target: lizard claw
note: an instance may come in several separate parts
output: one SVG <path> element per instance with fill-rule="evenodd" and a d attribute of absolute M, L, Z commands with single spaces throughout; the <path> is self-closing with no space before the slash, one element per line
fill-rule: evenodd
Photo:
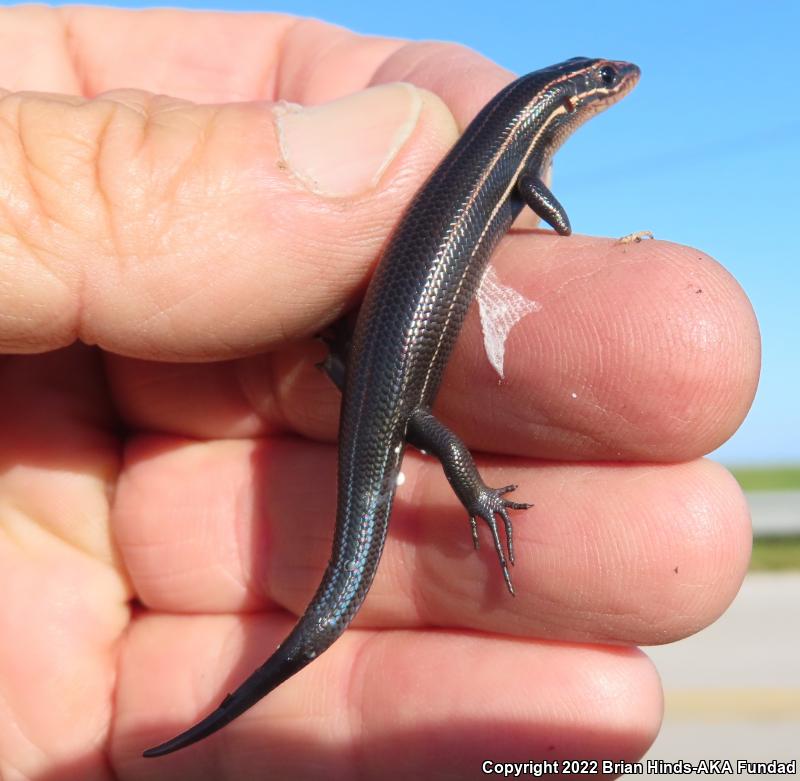
<path fill-rule="evenodd" d="M 472 515 L 470 518 L 471 532 L 474 546 L 475 550 L 479 550 L 480 544 L 478 534 L 477 523 L 476 516 Z"/>
<path fill-rule="evenodd" d="M 499 488 L 491 488 L 484 486 L 479 492 L 475 501 L 469 509 L 474 548 L 479 548 L 476 517 L 481 517 L 487 524 L 491 532 L 505 582 L 509 593 L 513 596 L 515 592 L 509 570 L 508 564 L 514 565 L 513 530 L 512 524 L 507 509 L 527 509 L 534 505 L 527 503 L 515 502 L 501 498 L 506 494 L 516 489 L 517 485 L 510 485 Z M 506 551 L 504 551 L 500 537 L 496 518 L 497 514 L 502 519 L 506 538 Z"/>

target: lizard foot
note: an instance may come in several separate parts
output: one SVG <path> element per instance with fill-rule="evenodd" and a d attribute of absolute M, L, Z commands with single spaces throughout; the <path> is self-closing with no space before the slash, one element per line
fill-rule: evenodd
<path fill-rule="evenodd" d="M 514 565 L 513 532 L 511 520 L 508 513 L 508 509 L 528 509 L 534 505 L 528 503 L 511 501 L 502 497 L 506 494 L 516 489 L 518 485 L 508 485 L 500 488 L 491 488 L 485 485 L 478 491 L 474 499 L 469 505 L 470 520 L 473 543 L 477 550 L 479 545 L 477 527 L 477 517 L 483 519 L 490 528 L 505 582 L 511 596 L 515 595 L 508 564 Z M 506 536 L 507 554 L 503 549 L 496 519 L 499 514 L 503 522 Z"/>

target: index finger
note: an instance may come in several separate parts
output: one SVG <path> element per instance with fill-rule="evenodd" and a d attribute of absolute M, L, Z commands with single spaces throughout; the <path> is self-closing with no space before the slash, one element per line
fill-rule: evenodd
<path fill-rule="evenodd" d="M 510 79 L 510 73 L 465 47 L 442 43 L 416 43 L 390 38 L 363 36 L 325 22 L 276 13 L 225 13 L 163 9 L 127 10 L 110 8 L 25 6 L 0 10 L 3 30 L 9 41 L 30 40 L 34 47 L 0 46 L 0 85 L 11 90 L 34 90 L 92 96 L 121 87 L 134 88 L 202 103 L 262 100 L 289 100 L 311 105 L 326 102 L 375 84 L 404 80 L 437 93 L 448 105 L 460 123 L 468 121 L 482 103 Z"/>

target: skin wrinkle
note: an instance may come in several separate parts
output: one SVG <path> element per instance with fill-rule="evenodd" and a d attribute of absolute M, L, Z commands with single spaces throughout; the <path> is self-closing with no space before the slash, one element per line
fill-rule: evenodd
<path fill-rule="evenodd" d="M 306 50 L 301 71 L 304 77 L 301 82 L 302 86 L 298 90 L 293 83 L 293 89 L 289 90 L 290 97 L 285 98 L 285 86 L 279 84 L 280 98 L 305 104 L 309 101 L 301 99 L 307 83 L 314 83 L 314 74 L 320 69 L 320 64 L 324 56 L 334 47 L 327 39 L 324 48 L 321 52 L 316 46 L 312 50 L 312 56 L 308 57 L 308 50 Z M 291 51 L 292 39 L 295 35 L 302 39 L 305 30 L 315 30 L 319 28 L 330 29 L 335 29 L 333 25 L 329 25 L 312 19 L 301 18 L 286 32 L 285 47 Z M 298 93 L 299 99 L 294 96 L 296 91 Z M 314 43 L 318 45 L 316 39 Z"/>
<path fill-rule="evenodd" d="M 125 103 L 127 108 L 139 114 L 143 120 L 140 127 L 138 137 L 139 142 L 136 148 L 131 150 L 131 159 L 140 160 L 144 156 L 151 130 L 150 124 L 151 120 L 151 113 L 145 105 L 131 101 Z M 126 270 L 125 258 L 118 258 L 118 265 L 122 273 Z M 161 257 L 161 253 L 152 253 L 151 256 Z"/>
<path fill-rule="evenodd" d="M 576 283 L 582 283 L 589 282 L 594 278 L 608 272 L 610 269 L 622 266 L 636 266 L 640 265 L 645 266 L 650 262 L 646 259 L 622 258 L 618 260 L 614 258 L 613 265 L 607 263 L 603 264 L 599 264 L 594 268 L 587 271 L 573 275 L 552 290 L 552 294 L 564 295 L 566 289 L 573 286 Z M 607 252 L 603 260 L 607 261 L 610 256 L 612 256 L 612 252 Z M 579 255 L 583 247 L 578 247 L 574 255 Z"/>
<path fill-rule="evenodd" d="M 563 441 L 566 435 L 566 442 L 577 443 L 587 443 L 592 446 L 586 449 L 591 452 L 586 458 L 591 461 L 596 459 L 594 452 L 607 450 L 608 444 L 607 438 L 593 435 L 589 429 L 581 429 L 576 418 L 570 425 L 566 427 L 559 422 L 544 422 L 535 424 L 535 429 L 554 432 L 556 436 L 552 439 Z M 559 458 L 563 461 L 574 461 L 576 456 Z M 563 417 L 563 413 L 559 412 L 558 418 Z M 548 418 L 547 413 L 541 412 Z"/>
<path fill-rule="evenodd" d="M 366 732 L 365 725 L 365 717 L 363 704 L 365 700 L 365 666 L 364 659 L 370 659 L 367 650 L 375 646 L 381 646 L 385 633 L 372 631 L 365 633 L 365 637 L 358 639 L 354 654 L 351 650 L 350 661 L 347 673 L 347 680 L 344 689 L 351 735 L 356 735 L 362 739 Z M 351 770 L 357 773 L 358 778 L 362 778 L 365 769 L 360 749 L 362 742 L 359 738 L 350 742 L 350 758 Z M 359 713 L 363 714 L 356 725 L 354 717 Z M 353 707 L 355 702 L 359 703 L 359 707 Z"/>
<path fill-rule="evenodd" d="M 396 566 L 392 568 L 384 567 L 382 578 L 388 585 L 387 589 L 393 595 L 400 595 L 401 601 L 406 602 L 410 605 L 409 613 L 416 616 L 418 623 L 423 626 L 428 624 L 427 614 L 423 610 L 424 604 L 420 597 L 421 591 L 418 587 L 420 581 L 415 579 L 415 575 L 419 568 L 414 546 L 397 541 L 398 549 Z M 408 579 L 402 575 L 406 572 L 412 573 Z M 405 623 L 404 616 L 398 620 Z M 413 563 L 409 564 L 410 559 Z"/>
<path fill-rule="evenodd" d="M 425 570 L 423 558 L 418 548 L 414 546 L 412 563 L 413 571 L 413 577 L 409 579 L 409 586 L 406 592 L 412 603 L 412 610 L 421 620 L 430 623 L 432 617 L 436 613 L 431 608 L 430 600 L 425 597 L 430 593 L 428 589 L 418 588 L 417 584 L 425 582 Z M 433 474 L 429 469 L 419 468 L 423 464 L 417 464 L 415 468 L 415 479 L 406 480 L 405 489 L 406 493 L 410 484 L 411 494 L 408 498 L 408 507 L 423 507 L 428 504 L 423 500 L 432 494 L 430 484 Z M 404 513 L 404 524 L 406 529 L 410 528 L 412 532 L 409 536 L 416 540 L 421 539 L 419 517 L 419 512 Z M 411 456 L 417 461 L 426 461 L 427 457 L 420 455 Z M 404 457 L 404 463 L 408 462 L 410 446 Z"/>
<path fill-rule="evenodd" d="M 269 398 L 271 402 L 266 410 L 263 402 L 259 403 L 255 397 L 250 391 L 250 386 L 247 380 L 249 373 L 247 369 L 247 364 L 240 361 L 234 362 L 236 384 L 243 398 L 256 418 L 275 428 L 286 431 L 292 431 L 290 422 L 292 418 L 286 413 L 284 397 L 280 392 L 280 383 L 276 370 L 275 362 L 271 357 L 264 362 L 266 371 L 267 382 L 259 385 L 256 390 L 261 398 Z M 266 392 L 261 391 L 265 385 Z"/>
<path fill-rule="evenodd" d="M 313 57 L 313 62 L 310 72 L 309 77 L 304 84 L 313 83 L 318 72 L 326 69 L 326 62 L 340 45 L 343 39 L 349 38 L 352 34 L 342 28 L 338 28 L 333 25 L 330 26 L 324 23 L 313 20 L 303 20 L 307 22 L 306 26 L 312 29 L 326 32 L 325 41 L 324 45 L 320 47 L 315 47 Z"/>
<path fill-rule="evenodd" d="M 274 102 L 281 73 L 282 63 L 285 54 L 287 30 L 293 25 L 297 23 L 296 19 L 290 21 L 282 30 L 270 47 L 265 47 L 272 57 L 265 56 L 264 60 L 261 65 L 261 74 L 256 80 L 256 85 L 254 98 L 258 100 Z"/>
<path fill-rule="evenodd" d="M 16 100 L 16 134 L 19 142 L 20 162 L 23 172 L 23 178 L 29 192 L 33 197 L 33 214 L 41 217 L 44 222 L 51 223 L 52 219 L 44 207 L 44 201 L 35 183 L 34 178 L 31 174 L 31 170 L 36 168 L 32 160 L 30 151 L 26 142 L 25 124 L 23 118 L 23 112 L 26 104 L 24 96 L 17 95 Z M 37 256 L 42 268 L 48 268 L 47 264 Z"/>
<path fill-rule="evenodd" d="M 114 206 L 103 185 L 102 164 L 104 147 L 109 129 L 116 119 L 117 113 L 116 107 L 111 104 L 102 125 L 99 129 L 94 146 L 94 155 L 90 164 L 93 169 L 95 188 L 105 215 L 105 232 L 114 254 L 118 259 L 123 257 L 114 214 Z M 85 263 L 78 264 L 78 279 L 75 291 L 76 301 L 76 310 L 79 320 L 76 324 L 76 332 L 79 339 L 84 331 L 85 319 L 81 314 L 87 312 L 87 291 L 90 284 L 89 275 L 89 265 Z"/>
<path fill-rule="evenodd" d="M 684 426 L 689 424 L 690 420 L 687 418 L 683 418 L 676 414 L 670 414 L 667 416 L 669 420 L 676 421 Z"/>
<path fill-rule="evenodd" d="M 600 440 L 590 434 L 579 431 L 575 422 L 566 427 L 553 418 L 562 418 L 563 414 L 560 410 L 557 414 L 551 413 L 542 407 L 536 407 L 537 420 L 532 420 L 530 413 L 526 414 L 510 409 L 504 409 L 501 420 L 505 422 L 516 423 L 531 431 L 533 437 L 540 439 L 551 439 L 555 441 L 588 443 L 593 446 L 585 449 L 591 452 L 596 451 L 598 447 L 607 448 L 607 440 Z M 552 436 L 547 436 L 545 432 L 552 432 Z M 559 460 L 566 461 L 567 457 L 563 457 Z M 594 455 L 589 455 L 588 459 L 593 459 Z M 541 436 L 544 431 L 545 437 Z"/>
<path fill-rule="evenodd" d="M 12 718 L 8 720 L 4 720 L 4 725 L 13 728 L 18 738 L 24 741 L 27 751 L 33 752 L 41 765 L 47 757 L 47 753 L 33 738 L 29 737 L 27 732 L 23 727 L 19 718 Z M 2 686 L 0 686 L 0 706 L 0 713 L 4 712 L 13 716 L 14 712 Z M 7 758 L 0 758 L 0 768 L 9 767 Z M 24 778 L 25 774 L 20 771 L 20 778 Z"/>
<path fill-rule="evenodd" d="M 213 121 L 214 114 L 210 118 L 196 126 L 197 133 L 193 136 L 191 147 L 184 152 L 179 163 L 167 178 L 160 188 L 165 196 L 165 201 L 168 205 L 169 210 L 173 211 L 178 201 L 177 196 L 181 186 L 187 178 L 187 173 L 197 166 L 200 156 L 200 151 L 208 142 L 207 130 L 209 122 Z M 171 130 L 169 123 L 160 124 L 160 117 L 167 115 L 174 111 L 184 111 L 188 107 L 194 107 L 198 105 L 187 101 L 175 102 L 154 106 L 159 100 L 156 96 L 150 95 L 147 100 L 147 119 L 142 147 L 142 151 L 147 151 L 148 141 L 151 146 L 158 144 L 157 132 L 162 128 Z"/>
<path fill-rule="evenodd" d="M 19 506 L 19 503 L 10 497 L 4 495 L 2 504 L 0 507 L 4 518 L 4 522 L 0 527 L 0 532 L 5 540 L 12 544 L 22 553 L 27 553 L 28 548 L 27 539 L 22 536 L 18 533 L 21 525 L 26 526 L 30 520 L 30 514 L 26 510 Z M 13 520 L 17 521 L 15 524 Z"/>
<path fill-rule="evenodd" d="M 43 201 L 34 184 L 29 172 L 32 163 L 26 147 L 22 125 L 22 108 L 23 100 L 20 95 L 10 98 L 16 101 L 16 114 L 17 122 L 16 127 L 11 126 L 19 144 L 20 158 L 20 164 L 25 170 L 23 174 L 24 183 L 28 186 L 28 191 L 33 197 L 34 202 L 38 202 L 38 214 L 35 206 L 29 222 L 38 222 L 37 217 L 50 221 L 44 209 Z M 32 236 L 28 238 L 27 234 L 33 231 L 20 226 L 11 213 L 11 221 L 17 238 L 22 248 L 27 249 L 27 256 L 34 260 L 38 268 L 63 287 L 67 287 L 67 283 L 60 277 L 45 259 L 45 255 L 50 253 L 47 249 L 34 242 Z M 75 309 L 75 324 L 69 331 L 73 334 L 77 334 L 77 319 L 80 313 Z M 4 213 L 9 213 L 4 208 Z"/>
<path fill-rule="evenodd" d="M 623 409 L 616 411 L 612 408 L 601 404 L 588 397 L 588 389 L 580 393 L 575 401 L 598 411 L 603 418 L 621 423 L 630 428 L 638 429 L 642 427 L 632 422 L 625 414 Z M 588 440 L 598 448 L 603 449 L 608 446 L 608 438 L 592 434 L 587 421 L 587 427 L 583 428 L 576 421 L 583 420 L 582 416 L 579 416 L 569 429 L 559 429 L 563 431 L 569 431 Z"/>
<path fill-rule="evenodd" d="M 391 39 L 382 39 L 382 42 L 387 48 L 376 61 L 376 65 L 372 72 L 370 77 L 365 86 L 371 86 L 376 84 L 387 83 L 378 76 L 381 70 L 392 57 L 400 51 L 405 49 L 410 45 L 414 45 L 401 41 L 394 41 Z M 406 79 L 391 79 L 391 81 L 406 81 Z M 462 128 L 458 127 L 459 135 L 460 135 Z M 392 46 L 393 42 L 397 45 Z"/>
<path fill-rule="evenodd" d="M 197 287 L 184 291 L 181 295 L 173 294 L 170 303 L 165 305 L 156 302 L 155 298 L 152 299 L 156 306 L 157 310 L 143 317 L 139 322 L 140 330 L 146 332 L 148 326 L 161 320 L 171 321 L 170 315 L 185 304 L 206 292 L 206 287 Z"/>
<path fill-rule="evenodd" d="M 248 546 L 244 540 L 246 526 L 239 520 L 247 517 L 247 505 L 252 502 L 250 487 L 244 483 L 239 483 L 233 503 L 234 511 L 232 526 L 235 545 L 238 551 L 239 571 L 239 584 L 243 589 L 246 595 L 253 597 L 256 602 L 265 597 L 271 600 L 271 584 L 269 580 L 269 567 L 263 582 L 255 583 L 252 573 L 248 573 L 246 562 L 251 561 L 248 557 Z M 229 573 L 234 582 L 236 579 L 233 573 Z"/>
<path fill-rule="evenodd" d="M 4 229 L 3 233 L 0 238 L 4 235 L 16 240 L 18 244 L 26 246 L 22 231 L 13 211 L 6 204 L 7 199 L 4 197 L 0 199 L 0 211 L 7 224 L 7 228 L 10 228 L 11 230 Z M 0 316 L 6 316 L 6 313 L 0 312 Z M 1 114 L 0 115 L 0 121 L 4 121 Z"/>
<path fill-rule="evenodd" d="M 284 66 L 289 48 L 289 43 L 293 32 L 304 19 L 288 17 L 286 26 L 278 37 L 275 46 L 275 56 L 272 62 L 264 62 L 264 75 L 259 82 L 262 86 L 257 92 L 266 100 L 274 103 L 281 100 Z"/>
<path fill-rule="evenodd" d="M 213 134 L 213 125 L 217 120 L 222 110 L 221 106 L 204 106 L 203 110 L 211 112 L 209 116 L 204 116 L 204 121 L 198 121 L 195 127 L 197 133 L 193 136 L 191 148 L 186 151 L 182 159 L 167 180 L 164 190 L 167 197 L 166 201 L 172 209 L 179 201 L 178 196 L 181 186 L 190 179 L 191 170 L 202 170 L 203 155 L 207 150 L 210 138 Z M 175 112 L 185 112 L 186 108 L 197 108 L 197 104 L 183 102 L 163 107 L 159 107 L 151 113 L 150 131 L 153 136 L 153 125 L 158 126 L 158 117 Z M 189 120 L 193 118 L 191 112 L 188 116 Z M 157 144 L 157 139 L 153 138 L 152 142 Z"/>
<path fill-rule="evenodd" d="M 39 168 L 33 161 L 31 151 L 27 142 L 26 125 L 24 118 L 25 107 L 30 105 L 24 92 L 15 96 L 17 124 L 15 129 L 21 155 L 21 164 L 23 168 L 23 178 L 33 205 L 31 221 L 37 223 L 36 229 L 41 230 L 47 225 L 47 238 L 52 240 L 52 224 L 61 224 L 50 214 L 45 206 L 46 200 L 37 187 L 33 170 L 50 179 L 54 178 L 47 172 Z M 51 278 L 65 288 L 70 288 L 69 283 L 58 274 L 52 263 L 47 261 L 46 256 L 52 254 L 51 248 L 38 246 L 33 240 L 27 240 L 25 235 L 28 231 L 23 228 L 19 237 L 22 244 L 28 251 L 40 269 L 45 271 Z M 81 312 L 79 299 L 75 302 L 73 324 L 68 331 L 72 336 L 71 341 L 78 337 L 80 329 Z M 81 295 L 84 273 L 79 274 L 77 288 L 70 291 L 71 293 Z M 33 95 L 33 101 L 40 100 L 39 96 Z M 64 101 L 71 105 L 73 101 Z M 20 232 L 15 223 L 15 229 Z"/>
<path fill-rule="evenodd" d="M 587 406 L 598 411 L 601 417 L 623 423 L 628 426 L 635 425 L 625 415 L 623 410 L 615 411 L 612 407 L 605 406 L 595 400 L 590 386 L 583 385 L 580 391 L 574 391 L 578 394 L 574 401 L 585 407 Z M 586 428 L 582 428 L 576 423 L 584 418 L 579 415 L 569 430 L 576 434 L 589 438 L 596 445 L 601 447 L 605 444 L 601 439 L 590 433 L 588 421 Z M 604 375 L 603 364 L 604 342 L 597 337 L 594 341 L 595 347 L 594 356 L 599 364 L 595 368 L 595 373 L 601 376 Z M 596 323 L 590 322 L 589 329 L 595 337 L 599 336 Z"/>
<path fill-rule="evenodd" d="M 336 56 L 343 48 L 346 49 L 353 43 L 360 43 L 358 37 L 351 30 L 333 25 L 334 29 L 337 29 L 338 35 L 327 35 L 330 42 L 327 47 L 322 53 L 321 60 L 332 59 L 337 60 Z"/>
<path fill-rule="evenodd" d="M 101 97 L 95 98 L 93 100 L 112 100 L 122 106 L 127 110 L 139 116 L 143 121 L 141 128 L 142 136 L 149 130 L 150 112 L 143 104 L 143 100 L 149 104 L 153 96 L 149 93 L 140 90 L 120 88 L 103 93 Z M 140 98 L 139 100 L 133 100 L 134 96 Z M 135 150 L 137 154 L 141 152 L 141 149 Z"/>
<path fill-rule="evenodd" d="M 80 67 L 79 46 L 76 45 L 76 37 L 72 20 L 73 18 L 66 8 L 50 9 L 55 10 L 57 18 L 61 25 L 63 38 L 63 46 L 66 57 L 68 67 L 79 89 L 79 94 L 84 95 L 88 94 L 86 78 L 84 74 L 84 69 Z"/>
<path fill-rule="evenodd" d="M 209 339 L 214 341 L 214 353 L 234 353 L 236 349 L 236 345 L 233 341 L 229 341 L 221 334 L 210 329 L 209 330 Z M 234 322 L 240 319 L 238 317 L 234 317 L 229 321 Z"/>
<path fill-rule="evenodd" d="M 116 574 L 117 570 L 114 561 L 106 561 L 76 541 L 71 540 L 58 531 L 61 527 L 48 524 L 45 519 L 37 520 L 35 513 L 23 507 L 19 503 L 6 498 L 3 503 L 3 510 L 16 510 L 18 519 L 22 525 L 28 528 L 29 532 L 42 532 L 44 536 L 64 546 L 70 550 L 88 557 L 92 562 L 107 566 Z M 21 538 L 12 536 L 8 525 L 4 524 L 2 528 L 6 533 L 6 538 L 14 540 L 21 551 L 25 550 L 28 546 Z"/>

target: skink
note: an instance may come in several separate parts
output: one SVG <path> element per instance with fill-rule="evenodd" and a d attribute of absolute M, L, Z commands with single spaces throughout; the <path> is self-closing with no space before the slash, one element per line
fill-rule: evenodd
<path fill-rule="evenodd" d="M 362 604 L 374 578 L 384 544 L 399 471 L 406 443 L 429 452 L 440 460 L 450 484 L 469 515 L 474 545 L 478 544 L 477 517 L 488 523 L 508 591 L 514 593 L 508 564 L 514 562 L 512 531 L 508 510 L 530 507 L 503 497 L 517 486 L 491 488 L 484 483 L 466 446 L 430 412 L 442 374 L 493 249 L 526 203 L 562 236 L 572 232 L 565 211 L 542 180 L 554 153 L 577 126 L 624 96 L 637 82 L 640 70 L 633 64 L 600 59 L 574 58 L 517 79 L 496 95 L 482 110 L 418 192 L 390 238 L 364 298 L 350 343 L 326 360 L 327 373 L 343 391 L 339 432 L 337 516 L 331 557 L 317 591 L 298 623 L 277 650 L 208 716 L 178 736 L 144 752 L 147 757 L 161 756 L 196 742 L 222 728 L 325 651 L 342 634 Z M 496 518 L 502 519 L 506 543 L 504 551 Z"/>

